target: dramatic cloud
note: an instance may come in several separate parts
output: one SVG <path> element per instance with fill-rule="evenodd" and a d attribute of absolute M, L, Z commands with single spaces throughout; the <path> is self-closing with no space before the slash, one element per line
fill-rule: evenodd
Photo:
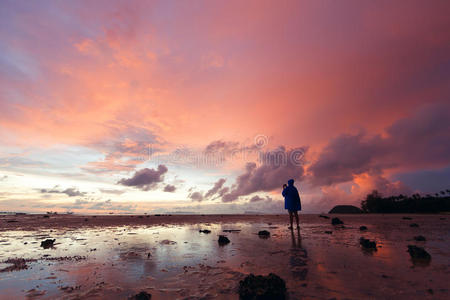
<path fill-rule="evenodd" d="M 173 185 L 168 184 L 164 187 L 163 191 L 166 192 L 174 192 L 176 191 L 176 187 Z"/>
<path fill-rule="evenodd" d="M 217 193 L 219 192 L 220 195 L 220 189 L 221 191 L 224 184 L 226 181 L 227 180 L 222 178 L 218 180 L 211 189 L 207 191 L 204 197 L 207 198 L 209 198 L 213 196 Z"/>
<path fill-rule="evenodd" d="M 396 168 L 410 169 L 420 167 L 437 167 L 450 164 L 450 104 L 444 104 L 428 105 L 407 118 L 400 119 L 387 128 L 384 136 L 380 135 L 370 136 L 364 133 L 353 135 L 344 134 L 332 139 L 322 151 L 318 158 L 308 169 L 311 174 L 311 182 L 316 185 L 328 185 L 350 181 L 356 176 L 364 173 L 375 174 L 380 174 L 385 170 Z"/>
<path fill-rule="evenodd" d="M 227 193 L 223 194 L 222 199 L 223 202 L 230 202 L 236 200 L 241 196 L 245 196 L 258 191 L 271 191 L 278 188 L 281 189 L 282 185 L 292 178 L 296 180 L 303 178 L 304 173 L 304 169 L 303 165 L 306 148 L 295 148 L 287 150 L 282 146 L 275 150 L 262 153 L 260 158 L 261 164 L 259 165 L 253 162 L 247 163 L 245 168 L 245 172 L 237 177 L 235 182 Z"/>
<path fill-rule="evenodd" d="M 59 190 L 57 185 L 54 188 L 50 189 L 41 189 L 40 192 L 43 193 L 47 193 L 49 194 L 54 193 L 61 194 L 65 194 L 70 197 L 81 196 L 83 196 L 87 194 L 84 192 L 80 192 L 78 189 L 74 188 L 67 188 L 63 190 Z"/>
<path fill-rule="evenodd" d="M 163 182 L 164 178 L 164 174 L 167 173 L 168 169 L 165 165 L 159 165 L 157 169 L 153 169 L 145 168 L 141 170 L 135 172 L 135 173 L 131 178 L 125 179 L 121 179 L 118 183 L 126 186 L 135 187 L 142 190 L 147 191 L 155 188 L 159 182 Z"/>

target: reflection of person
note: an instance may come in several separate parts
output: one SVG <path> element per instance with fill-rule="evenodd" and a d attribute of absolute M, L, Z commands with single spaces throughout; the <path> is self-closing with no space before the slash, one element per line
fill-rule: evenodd
<path fill-rule="evenodd" d="M 294 181 L 295 180 L 291 179 L 288 182 L 288 186 L 284 185 L 283 184 L 283 189 L 282 194 L 285 199 L 285 209 L 287 209 L 289 213 L 290 221 L 290 225 L 289 229 L 293 229 L 293 219 L 294 215 L 295 215 L 297 227 L 298 230 L 300 228 L 299 223 L 298 211 L 301 210 L 300 196 L 299 195 L 297 188 L 293 185 Z"/>

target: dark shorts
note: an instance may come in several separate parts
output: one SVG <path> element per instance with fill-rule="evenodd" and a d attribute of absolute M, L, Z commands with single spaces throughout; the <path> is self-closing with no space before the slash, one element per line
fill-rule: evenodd
<path fill-rule="evenodd" d="M 288 210 L 289 213 L 294 213 L 298 212 L 298 210 Z"/>

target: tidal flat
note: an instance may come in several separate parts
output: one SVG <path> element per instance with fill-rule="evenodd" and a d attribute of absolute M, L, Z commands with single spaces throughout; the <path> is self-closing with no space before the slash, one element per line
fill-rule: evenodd
<path fill-rule="evenodd" d="M 301 231 L 288 229 L 288 215 L 153 215 L 131 216 L 108 215 L 102 216 L 60 215 L 9 215 L 0 217 L 0 299 L 127 299 L 143 291 L 152 295 L 152 299 L 239 299 L 238 283 L 251 273 L 258 275 L 276 274 L 285 280 L 289 299 L 449 299 L 448 280 L 450 276 L 450 215 L 379 215 L 371 214 L 349 215 L 327 215 L 330 219 L 310 214 L 300 215 Z M 416 260 L 408 252 L 408 244 L 422 247 L 432 259 Z M 360 237 L 376 242 L 376 248 L 368 249 L 360 244 Z M 225 235 L 231 242 L 223 245 L 218 243 L 219 235 Z M 332 225 L 330 220 L 337 216 L 344 224 Z M 50 239 L 55 241 L 44 248 L 42 242 Z M 257 235 L 262 230 L 268 231 L 270 235 Z"/>

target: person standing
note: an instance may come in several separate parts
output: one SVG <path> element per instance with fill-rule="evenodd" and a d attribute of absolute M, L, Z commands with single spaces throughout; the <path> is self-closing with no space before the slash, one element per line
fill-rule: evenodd
<path fill-rule="evenodd" d="M 290 221 L 290 226 L 287 228 L 292 229 L 293 227 L 293 217 L 295 216 L 296 219 L 297 229 L 300 229 L 299 222 L 298 211 L 302 210 L 301 209 L 301 205 L 300 198 L 297 188 L 293 185 L 295 180 L 291 179 L 290 179 L 287 186 L 283 184 L 283 189 L 282 194 L 285 199 L 285 209 L 287 209 L 289 213 Z"/>

